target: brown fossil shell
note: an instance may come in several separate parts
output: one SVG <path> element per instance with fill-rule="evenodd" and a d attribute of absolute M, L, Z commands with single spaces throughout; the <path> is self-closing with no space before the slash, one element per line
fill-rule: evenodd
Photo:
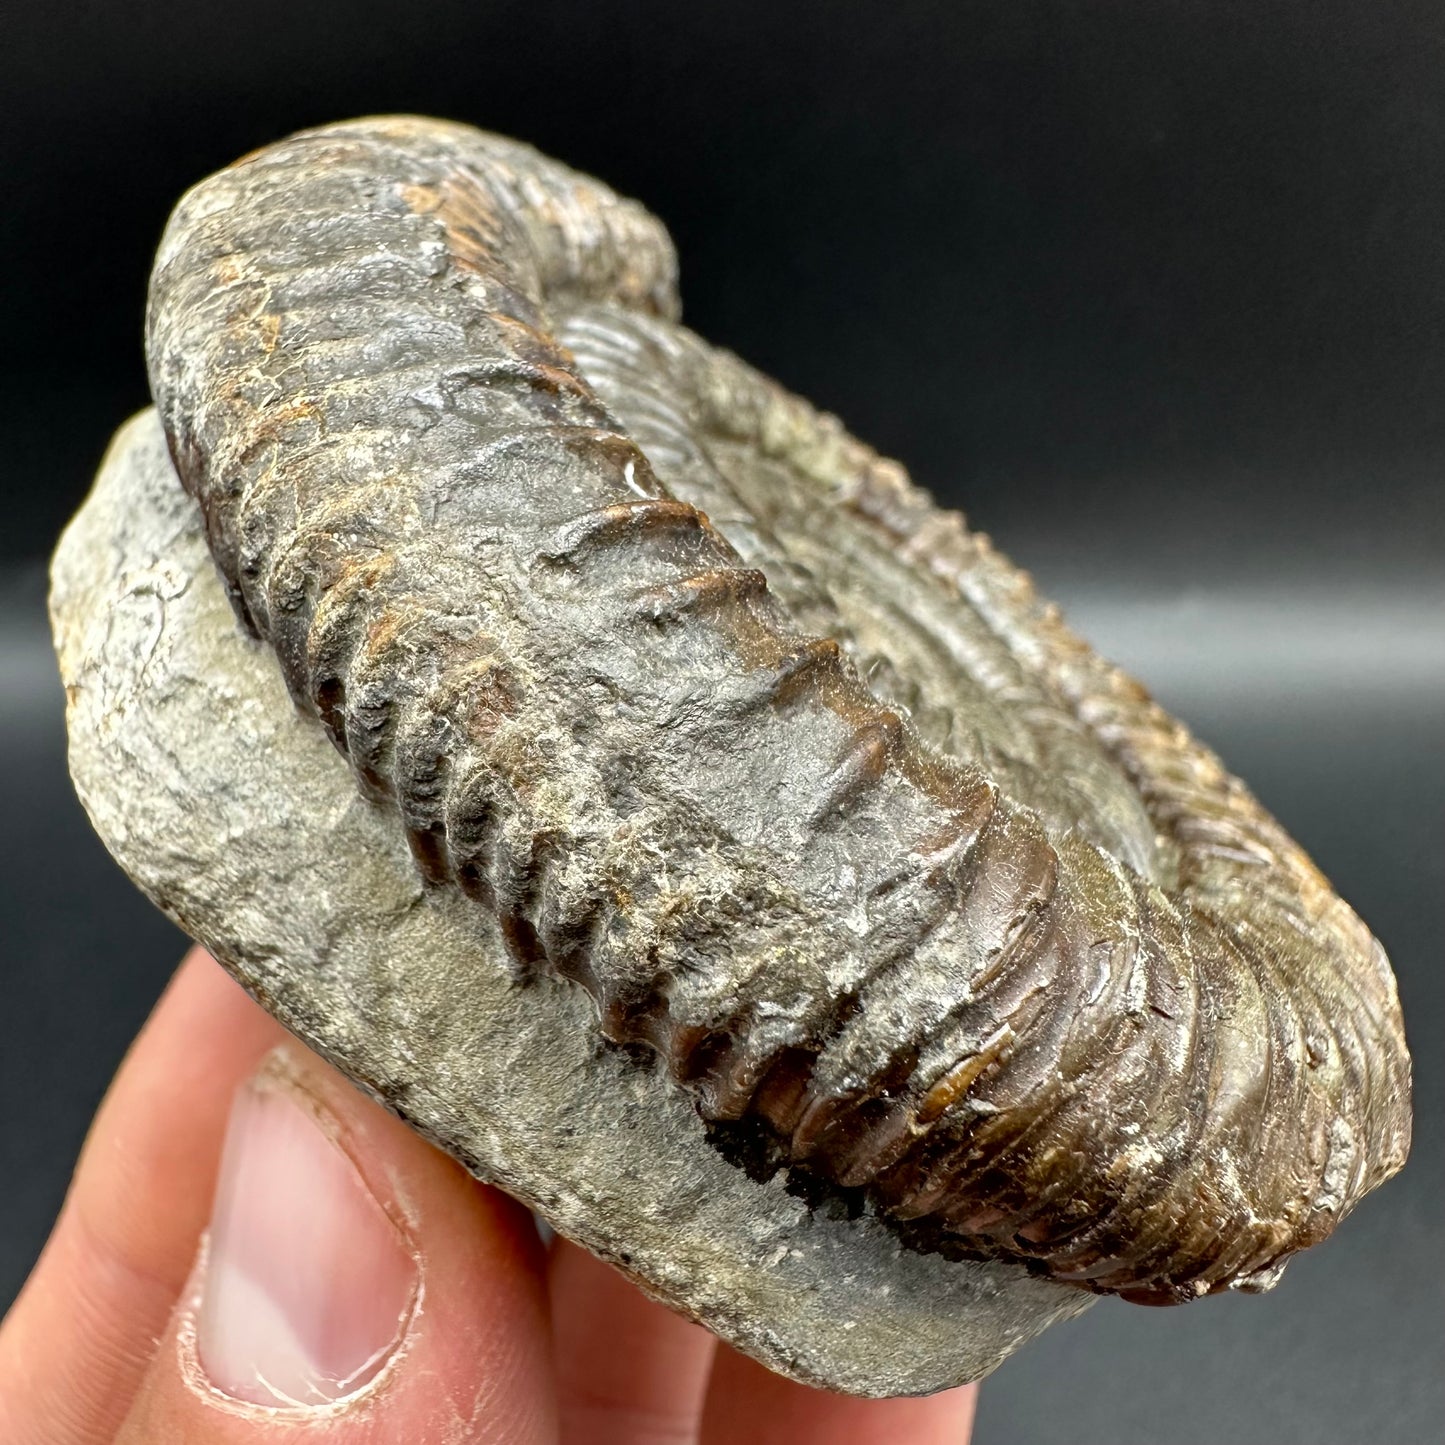
<path fill-rule="evenodd" d="M 1409 1065 L 1389 963 L 1374 938 L 1249 792 L 1134 682 L 1093 654 L 990 545 L 827 418 L 678 325 L 672 245 L 646 211 L 516 143 L 439 121 L 387 117 L 309 131 L 258 152 L 197 186 L 178 205 L 157 258 L 147 322 L 151 376 L 178 471 L 201 505 L 213 554 L 243 622 L 273 645 L 295 699 L 319 718 L 368 790 L 395 802 L 426 878 L 464 891 L 502 920 L 521 976 L 545 967 L 589 989 L 607 1039 L 651 1046 L 749 1167 L 788 1167 L 826 1189 L 867 1190 L 915 1246 L 1021 1259 L 1061 1281 L 1159 1303 L 1272 1282 L 1289 1253 L 1324 1237 L 1358 1198 L 1400 1168 L 1409 1146 Z"/>

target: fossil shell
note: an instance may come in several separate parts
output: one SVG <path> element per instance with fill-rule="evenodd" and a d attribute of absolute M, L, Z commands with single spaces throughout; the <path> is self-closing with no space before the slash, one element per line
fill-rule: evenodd
<path fill-rule="evenodd" d="M 990 545 L 835 423 L 677 325 L 674 253 L 660 224 L 634 204 L 518 144 L 441 122 L 394 117 L 308 131 L 250 156 L 187 193 L 157 257 L 147 326 L 151 379 L 179 475 L 201 505 L 212 553 L 242 622 L 274 647 L 293 697 L 320 720 L 369 793 L 395 800 L 423 876 L 496 915 L 523 980 L 543 968 L 588 989 L 607 1039 L 656 1049 L 740 1168 L 788 1168 L 825 1191 L 864 1190 L 916 1247 L 1019 1260 L 1058 1280 L 1153 1303 L 1272 1283 L 1288 1254 L 1323 1237 L 1359 1198 L 1401 1166 L 1409 1145 L 1409 1066 L 1392 975 L 1379 944 L 1245 787 L 1127 677 L 1095 656 Z"/>
<path fill-rule="evenodd" d="M 279 1021 L 470 1171 L 536 1210 L 557 1232 L 620 1267 L 647 1292 L 774 1370 L 809 1384 L 873 1397 L 928 1393 L 983 1376 L 1050 1324 L 1084 1313 L 1098 1298 L 1003 1260 L 973 1260 L 900 1247 L 895 1227 L 858 1197 L 813 1199 L 786 1174 L 756 1178 L 711 1144 L 708 1127 L 657 1056 L 605 1044 L 587 991 L 545 972 L 518 986 L 498 921 L 457 889 L 424 883 L 392 806 L 371 804 L 320 726 L 292 704 L 271 650 L 239 629 L 205 542 L 199 509 L 179 483 L 154 409 L 118 431 L 85 503 L 66 530 L 52 562 L 51 612 L 66 700 L 70 771 L 80 800 L 117 861 L 155 904 L 212 952 Z"/>

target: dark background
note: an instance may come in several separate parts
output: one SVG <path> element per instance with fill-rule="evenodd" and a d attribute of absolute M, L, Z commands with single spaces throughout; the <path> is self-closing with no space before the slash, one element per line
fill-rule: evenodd
<path fill-rule="evenodd" d="M 1268 1295 L 1152 1312 L 1109 1301 L 1022 1351 L 984 1389 L 978 1441 L 1422 1442 L 1440 1437 L 1445 1235 L 1445 991 L 1440 968 L 1445 819 L 1445 509 L 1438 480 L 1445 450 L 1445 12 L 1431 3 L 1134 3 L 640 3 L 151 4 L 10 6 L 0 20 L 0 233 L 3 237 L 0 456 L 0 1308 L 19 1286 L 54 1215 L 89 1113 L 182 946 L 93 838 L 64 778 L 61 701 L 43 627 L 43 560 L 118 422 L 146 401 L 139 333 L 148 260 L 173 198 L 200 175 L 303 124 L 392 109 L 447 115 L 521 136 L 647 201 L 678 239 L 688 321 L 846 419 L 1030 567 L 1100 647 L 1137 671 L 1254 785 L 1373 926 L 1395 959 L 1418 1065 L 1417 1150 L 1409 1167 Z"/>

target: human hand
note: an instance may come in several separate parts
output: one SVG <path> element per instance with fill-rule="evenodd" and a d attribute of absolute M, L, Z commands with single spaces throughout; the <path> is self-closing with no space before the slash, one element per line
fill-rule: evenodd
<path fill-rule="evenodd" d="M 970 1437 L 974 1386 L 922 1400 L 858 1401 L 785 1382 L 642 1295 L 618 1273 L 562 1239 L 544 1248 L 524 1207 L 476 1182 L 294 1041 L 200 950 L 192 950 L 126 1059 L 94 1122 L 64 1206 L 43 1254 L 0 1331 L 0 1439 L 11 1445 L 292 1445 L 463 1445 L 472 1442 L 662 1445 L 683 1442 L 809 1445 L 960 1445 Z"/>

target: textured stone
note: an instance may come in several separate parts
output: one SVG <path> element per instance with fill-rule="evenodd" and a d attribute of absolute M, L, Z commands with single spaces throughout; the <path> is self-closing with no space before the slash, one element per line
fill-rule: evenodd
<path fill-rule="evenodd" d="M 869 1212 L 849 1220 L 838 1205 L 811 1210 L 775 1177 L 759 1184 L 713 1149 L 690 1099 L 657 1068 L 601 1041 L 593 1003 L 579 987 L 544 976 L 519 986 L 494 922 L 458 892 L 423 887 L 394 814 L 360 797 L 343 759 L 291 703 L 272 652 L 241 634 L 207 552 L 196 507 L 177 482 L 154 414 L 137 416 L 118 435 L 90 498 L 63 538 L 54 563 L 52 614 L 69 705 L 70 763 L 78 791 L 102 839 L 141 887 L 295 1033 L 476 1173 L 534 1207 L 555 1229 L 625 1269 L 644 1289 L 772 1368 L 802 1381 L 869 1396 L 926 1393 L 980 1377 L 1050 1323 L 1081 1312 L 1091 1298 L 1006 1262 L 956 1262 L 902 1248 L 895 1234 Z"/>

